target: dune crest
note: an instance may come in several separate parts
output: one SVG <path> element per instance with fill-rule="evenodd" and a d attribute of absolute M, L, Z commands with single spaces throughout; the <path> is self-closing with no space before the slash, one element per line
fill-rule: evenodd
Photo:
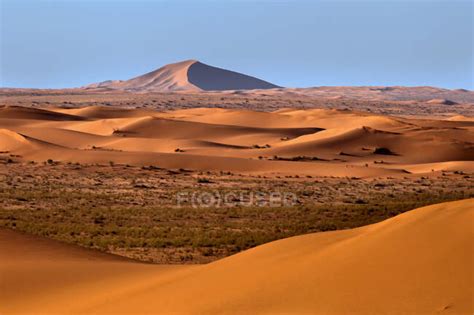
<path fill-rule="evenodd" d="M 0 118 L 16 119 L 21 120 L 27 119 L 30 120 L 38 120 L 61 121 L 77 121 L 84 120 L 84 118 L 78 116 L 57 112 L 50 111 L 45 109 L 33 108 L 18 106 L 0 106 Z"/>

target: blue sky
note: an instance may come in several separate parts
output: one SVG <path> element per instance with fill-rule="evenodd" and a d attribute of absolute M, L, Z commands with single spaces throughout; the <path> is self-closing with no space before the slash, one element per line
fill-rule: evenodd
<path fill-rule="evenodd" d="M 197 59 L 208 64 L 256 76 L 282 86 L 301 87 L 327 85 L 428 85 L 451 88 L 473 89 L 473 19 L 473 0 L 460 1 L 454 0 L 334 1 L 223 0 L 217 1 L 88 0 L 1 0 L 0 86 L 50 88 L 72 87 L 110 79 L 125 79 L 148 72 L 165 64 L 186 59 Z"/>

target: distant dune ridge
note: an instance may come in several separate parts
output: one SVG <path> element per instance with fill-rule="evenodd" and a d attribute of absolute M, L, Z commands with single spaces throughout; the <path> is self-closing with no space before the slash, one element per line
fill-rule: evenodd
<path fill-rule="evenodd" d="M 235 72 L 214 67 L 204 64 L 196 60 L 187 60 L 180 62 L 166 65 L 156 70 L 140 76 L 124 81 L 111 80 L 87 85 L 84 89 L 96 89 L 100 88 L 104 89 L 121 90 L 136 92 L 160 92 L 183 91 L 211 91 L 234 90 L 242 90 L 265 89 L 278 88 L 278 86 L 262 80 L 246 75 Z"/>
<path fill-rule="evenodd" d="M 24 235 L 0 229 L 0 311 L 4 314 L 271 314 L 315 314 L 328 315 L 351 314 L 355 315 L 384 314 L 472 314 L 474 310 L 473 278 L 474 206 L 473 198 L 419 208 L 378 223 L 355 229 L 309 234 L 272 242 L 206 265 L 159 265 L 143 264 L 53 241 Z"/>
<path fill-rule="evenodd" d="M 191 92 L 195 93 L 204 92 L 216 92 L 221 93 L 227 91 L 248 94 L 255 96 L 261 95 L 288 96 L 294 95 L 332 99 L 339 99 L 343 98 L 354 99 L 399 101 L 415 101 L 424 102 L 428 105 L 443 105 L 474 104 L 474 91 L 462 89 L 449 89 L 426 86 L 409 87 L 401 86 L 322 86 L 303 88 L 281 87 L 263 80 L 239 73 L 207 65 L 196 60 L 186 60 L 180 62 L 169 64 L 146 74 L 127 80 L 111 80 L 90 84 L 81 88 L 85 91 L 101 92 L 122 91 L 139 93 L 154 92 Z M 1 91 L 8 93 L 8 88 Z"/>

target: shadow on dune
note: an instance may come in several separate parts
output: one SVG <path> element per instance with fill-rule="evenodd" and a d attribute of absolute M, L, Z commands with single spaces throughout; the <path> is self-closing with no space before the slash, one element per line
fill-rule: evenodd
<path fill-rule="evenodd" d="M 188 81 L 202 90 L 238 90 L 261 89 L 279 88 L 277 86 L 265 81 L 249 76 L 231 71 L 209 66 L 199 62 L 195 62 L 188 69 Z"/>

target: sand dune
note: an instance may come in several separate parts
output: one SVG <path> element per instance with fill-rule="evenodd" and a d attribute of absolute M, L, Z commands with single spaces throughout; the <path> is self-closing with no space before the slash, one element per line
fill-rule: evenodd
<path fill-rule="evenodd" d="M 71 115 L 78 116 L 90 119 L 102 119 L 123 118 L 127 118 L 140 117 L 148 115 L 152 115 L 154 112 L 149 110 L 135 109 L 118 108 L 114 107 L 94 106 L 86 106 L 88 107 L 74 108 L 48 108 L 48 110 L 52 111 L 66 114 Z"/>
<path fill-rule="evenodd" d="M 453 160 L 474 160 L 474 147 L 472 143 L 464 142 L 472 139 L 472 135 L 469 131 L 457 130 L 426 130 L 415 128 L 411 130 L 407 130 L 403 133 L 385 131 L 365 126 L 328 134 L 330 132 L 301 137 L 284 144 L 268 150 L 268 154 L 279 155 L 308 155 L 331 156 L 335 159 L 335 154 L 344 154 L 356 157 L 361 161 L 365 158 L 372 159 L 383 156 L 384 160 L 395 162 L 417 163 Z M 375 148 L 389 147 L 392 154 L 375 154 Z M 456 138 L 460 141 L 456 142 L 447 140 L 449 136 L 457 132 Z M 426 155 L 422 156 L 417 152 L 421 146 Z"/>
<path fill-rule="evenodd" d="M 16 106 L 2 106 L 0 109 L 0 118 L 17 119 L 45 120 L 54 121 L 62 121 L 79 120 L 83 120 L 84 118 L 68 114 L 58 113 L 51 111 L 43 109 L 32 108 Z"/>
<path fill-rule="evenodd" d="M 406 125 L 403 120 L 390 117 L 357 112 L 343 111 L 323 109 L 297 110 L 293 109 L 279 110 L 272 112 L 257 112 L 248 110 L 244 110 L 205 108 L 197 108 L 199 109 L 180 110 L 159 114 L 162 117 L 166 117 L 181 120 L 200 122 L 204 123 L 234 125 L 254 127 L 260 127 L 264 121 L 266 127 L 279 128 L 314 127 L 316 126 L 326 129 L 338 128 L 342 126 L 346 128 L 352 128 L 364 125 L 375 128 L 394 127 L 402 127 Z"/>
<path fill-rule="evenodd" d="M 472 117 L 467 117 L 463 115 L 455 115 L 450 117 L 446 120 L 455 121 L 466 121 L 473 122 L 474 120 L 474 118 Z"/>
<path fill-rule="evenodd" d="M 65 314 L 82 305 L 86 301 L 99 301 L 108 296 L 107 288 L 118 288 L 129 284 L 134 281 L 141 282 L 151 275 L 158 275 L 163 271 L 169 272 L 182 269 L 182 266 L 154 266 L 136 262 L 122 257 L 64 244 L 53 240 L 30 236 L 7 230 L 0 229 L 0 311 L 3 315 L 7 313 L 54 314 Z M 73 299 L 71 294 L 77 295 L 77 299 Z"/>
<path fill-rule="evenodd" d="M 315 109 L 311 110 L 300 110 L 288 109 L 267 113 L 244 110 L 211 109 L 205 108 L 164 112 L 156 112 L 148 110 L 131 110 L 92 106 L 78 109 L 34 109 L 18 107 L 0 109 L 3 115 L 0 119 L 0 150 L 15 155 L 21 160 L 43 162 L 50 159 L 67 162 L 92 163 L 106 163 L 112 162 L 134 165 L 154 165 L 166 168 L 179 168 L 203 171 L 224 171 L 266 174 L 271 176 L 286 175 L 345 176 L 369 177 L 374 176 L 403 175 L 410 169 L 419 171 L 425 169 L 415 165 L 428 163 L 465 162 L 457 165 L 468 167 L 474 159 L 474 125 L 473 121 L 423 120 L 390 117 L 357 112 Z M 442 170 L 443 163 L 430 169 Z"/>
<path fill-rule="evenodd" d="M 424 163 L 404 166 L 404 169 L 412 173 L 416 174 L 420 174 L 427 173 L 431 171 L 457 171 L 474 172 L 474 163 L 467 161 L 450 161 L 448 162 Z"/>
<path fill-rule="evenodd" d="M 432 99 L 426 102 L 429 104 L 433 104 L 450 105 L 456 105 L 457 103 L 453 101 L 446 99 Z"/>
<path fill-rule="evenodd" d="M 86 89 L 103 89 L 122 90 L 134 92 L 158 92 L 181 91 L 207 91 L 240 90 L 265 89 L 277 88 L 277 86 L 262 80 L 251 77 L 243 74 L 210 66 L 202 63 L 196 60 L 187 60 L 180 62 L 166 65 L 156 70 L 126 81 L 109 80 L 104 82 L 91 84 L 83 88 Z"/>
<path fill-rule="evenodd" d="M 13 151 L 20 148 L 31 145 L 30 144 L 30 142 L 22 135 L 18 133 L 11 131 L 7 129 L 0 129 L 0 150 L 5 151 Z"/>
<path fill-rule="evenodd" d="M 10 127 L 22 134 L 27 134 L 32 139 L 39 140 L 45 143 L 55 144 L 57 146 L 73 149 L 91 149 L 93 145 L 99 146 L 110 141 L 109 137 L 78 131 L 59 128 L 53 128 L 41 125 L 40 127 L 22 126 Z"/>
<path fill-rule="evenodd" d="M 19 133 L 6 129 L 0 129 L 0 151 L 3 153 L 9 153 L 14 152 L 18 154 L 33 154 L 40 151 L 45 150 L 59 150 L 64 148 L 59 145 L 51 143 L 32 137 Z"/>
<path fill-rule="evenodd" d="M 102 254 L 0 230 L 0 248 L 2 275 L 0 295 L 2 311 L 7 314 L 297 314 L 471 314 L 474 310 L 473 248 L 474 244 L 474 200 L 470 199 L 420 208 L 379 223 L 356 229 L 303 235 L 270 243 L 206 265 L 177 267 L 138 264 Z"/>

